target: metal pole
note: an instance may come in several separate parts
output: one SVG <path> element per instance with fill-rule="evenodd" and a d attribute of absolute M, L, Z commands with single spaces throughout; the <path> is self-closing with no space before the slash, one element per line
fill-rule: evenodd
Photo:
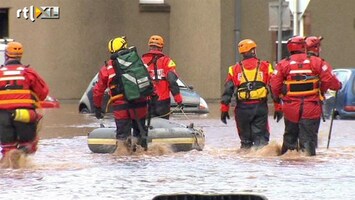
<path fill-rule="evenodd" d="M 298 0 L 293 0 L 295 1 L 294 6 L 293 21 L 293 34 L 294 36 L 299 35 L 298 24 Z"/>
<path fill-rule="evenodd" d="M 335 115 L 334 113 L 335 113 L 337 101 L 338 95 L 338 91 L 336 91 L 335 96 L 335 101 L 334 106 L 331 113 L 331 119 L 329 131 L 328 135 L 327 148 L 328 150 L 329 148 L 329 147 L 331 136 L 333 124 L 334 119 Z"/>
<path fill-rule="evenodd" d="M 301 16 L 299 22 L 299 32 L 300 34 L 299 35 L 303 37 L 304 35 L 304 23 L 303 16 Z"/>
<path fill-rule="evenodd" d="M 241 24 L 241 0 L 235 0 L 235 32 L 235 46 L 240 40 Z M 236 63 L 240 61 L 239 56 L 238 50 L 236 50 L 235 58 L 236 62 Z M 237 49 L 236 47 L 235 49 Z"/>
<path fill-rule="evenodd" d="M 279 16 L 278 23 L 278 43 L 277 48 L 278 46 L 277 57 L 277 62 L 279 62 L 282 58 L 281 59 L 282 55 L 282 8 L 283 0 L 279 0 L 279 4 L 278 15 Z"/>

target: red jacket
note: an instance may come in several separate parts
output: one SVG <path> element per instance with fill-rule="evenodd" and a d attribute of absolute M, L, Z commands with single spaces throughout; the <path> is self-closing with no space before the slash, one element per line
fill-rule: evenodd
<path fill-rule="evenodd" d="M 274 99 L 282 98 L 283 102 L 283 110 L 285 118 L 296 123 L 301 119 L 316 119 L 320 118 L 322 112 L 321 109 L 321 95 L 328 89 L 338 90 L 341 88 L 341 84 L 338 80 L 332 73 L 332 67 L 321 58 L 313 56 L 307 56 L 307 54 L 302 53 L 292 55 L 288 58 L 281 60 L 277 65 L 275 72 L 271 79 L 271 88 Z"/>
<path fill-rule="evenodd" d="M 5 64 L 0 71 L 0 109 L 10 110 L 18 108 L 34 108 L 38 107 L 38 102 L 44 100 L 47 96 L 49 92 L 48 86 L 45 82 L 36 71 L 28 66 L 22 65 L 19 61 L 15 60 L 8 60 Z"/>
<path fill-rule="evenodd" d="M 102 103 L 104 94 L 106 89 L 109 88 L 110 88 L 110 84 L 111 84 L 113 80 L 112 78 L 116 75 L 112 65 L 112 60 L 109 60 L 106 65 L 103 65 L 100 69 L 98 76 L 98 81 L 96 85 L 94 86 L 93 91 L 93 102 L 95 107 L 99 107 L 101 108 Z M 124 98 L 122 95 L 119 99 L 123 100 Z M 111 91 L 109 91 L 110 96 L 112 96 Z"/>
<path fill-rule="evenodd" d="M 171 58 L 164 54 L 160 51 L 155 50 L 151 50 L 142 56 L 143 62 L 148 66 L 148 70 L 153 81 L 156 93 L 159 97 L 159 101 L 170 99 L 170 91 L 173 96 L 176 103 L 181 103 L 182 99 L 179 88 L 177 84 L 176 80 L 178 76 L 175 70 L 176 66 L 174 62 Z"/>
<path fill-rule="evenodd" d="M 242 61 L 234 65 L 229 67 L 228 74 L 225 83 L 225 89 L 221 101 L 221 112 L 228 112 L 229 108 L 229 104 L 234 93 L 235 87 L 240 89 L 238 93 L 243 93 L 243 89 L 244 85 L 247 81 L 251 82 L 255 81 L 262 82 L 266 86 L 268 86 L 271 75 L 273 71 L 273 68 L 270 63 L 266 61 L 262 61 L 254 57 L 253 58 L 249 58 Z M 266 87 L 262 89 L 254 92 L 253 91 L 248 100 L 251 104 L 255 99 L 257 103 L 258 100 L 267 98 L 267 91 Z M 238 95 L 237 93 L 239 101 L 245 99 L 245 95 Z M 243 65 L 241 67 L 240 63 Z"/>

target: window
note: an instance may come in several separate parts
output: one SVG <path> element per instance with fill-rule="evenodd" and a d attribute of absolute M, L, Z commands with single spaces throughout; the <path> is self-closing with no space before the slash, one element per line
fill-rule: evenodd
<path fill-rule="evenodd" d="M 8 28 L 9 27 L 8 22 L 8 8 L 0 8 L 0 38 L 4 38 L 8 37 L 9 33 Z"/>
<path fill-rule="evenodd" d="M 163 1 L 165 0 L 139 0 L 139 7 L 141 12 L 170 12 L 170 6 Z"/>
<path fill-rule="evenodd" d="M 142 4 L 164 4 L 164 0 L 140 0 L 139 3 Z"/>

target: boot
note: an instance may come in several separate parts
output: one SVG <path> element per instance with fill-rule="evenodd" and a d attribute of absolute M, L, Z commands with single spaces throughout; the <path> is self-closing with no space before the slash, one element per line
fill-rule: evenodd
<path fill-rule="evenodd" d="M 12 169 L 17 169 L 21 167 L 21 159 L 25 157 L 26 155 L 26 153 L 21 150 L 17 149 L 16 149 L 9 151 L 7 157 L 8 155 L 8 159 L 9 167 L 14 168 Z"/>
<path fill-rule="evenodd" d="M 279 155 L 282 155 L 286 153 L 288 149 L 284 144 L 283 144 L 281 148 L 281 154 Z"/>
<path fill-rule="evenodd" d="M 138 143 L 138 138 L 131 136 L 130 136 L 126 139 L 125 143 L 127 147 L 127 148 L 131 150 L 131 152 L 136 152 Z"/>
<path fill-rule="evenodd" d="M 304 149 L 301 150 L 305 152 L 306 152 L 307 156 L 315 156 L 316 154 L 316 145 L 312 142 L 306 142 L 304 145 Z"/>

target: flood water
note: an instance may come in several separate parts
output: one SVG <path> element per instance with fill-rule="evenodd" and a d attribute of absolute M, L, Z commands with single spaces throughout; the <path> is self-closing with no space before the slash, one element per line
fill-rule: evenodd
<path fill-rule="evenodd" d="M 307 157 L 297 152 L 291 152 L 281 156 L 276 156 L 282 141 L 283 123 L 276 123 L 270 115 L 271 140 L 270 145 L 259 151 L 254 151 L 247 153 L 239 151 L 239 140 L 237 136 L 234 120 L 229 120 L 227 126 L 220 122 L 219 117 L 218 104 L 208 104 L 211 108 L 211 113 L 207 115 L 175 115 L 170 119 L 187 125 L 192 122 L 198 127 L 203 129 L 206 136 L 206 143 L 203 151 L 195 151 L 174 153 L 166 152 L 148 152 L 131 155 L 95 154 L 90 151 L 87 144 L 87 133 L 99 126 L 99 122 L 91 115 L 83 115 L 78 113 L 77 102 L 62 102 L 60 109 L 49 109 L 44 111 L 45 116 L 40 134 L 41 138 L 38 151 L 34 156 L 28 157 L 23 167 L 19 169 L 0 169 L 0 199 L 104 199 L 127 200 L 150 200 L 154 197 L 161 194 L 191 193 L 202 194 L 230 194 L 243 192 L 261 194 L 271 200 L 288 199 L 288 200 L 339 199 L 351 200 L 355 198 L 355 169 L 355 121 L 347 120 L 334 120 L 329 149 L 326 148 L 328 137 L 330 121 L 321 123 L 319 138 L 319 146 L 316 157 Z M 108 126 L 113 126 L 113 120 L 108 118 L 103 121 Z"/>

